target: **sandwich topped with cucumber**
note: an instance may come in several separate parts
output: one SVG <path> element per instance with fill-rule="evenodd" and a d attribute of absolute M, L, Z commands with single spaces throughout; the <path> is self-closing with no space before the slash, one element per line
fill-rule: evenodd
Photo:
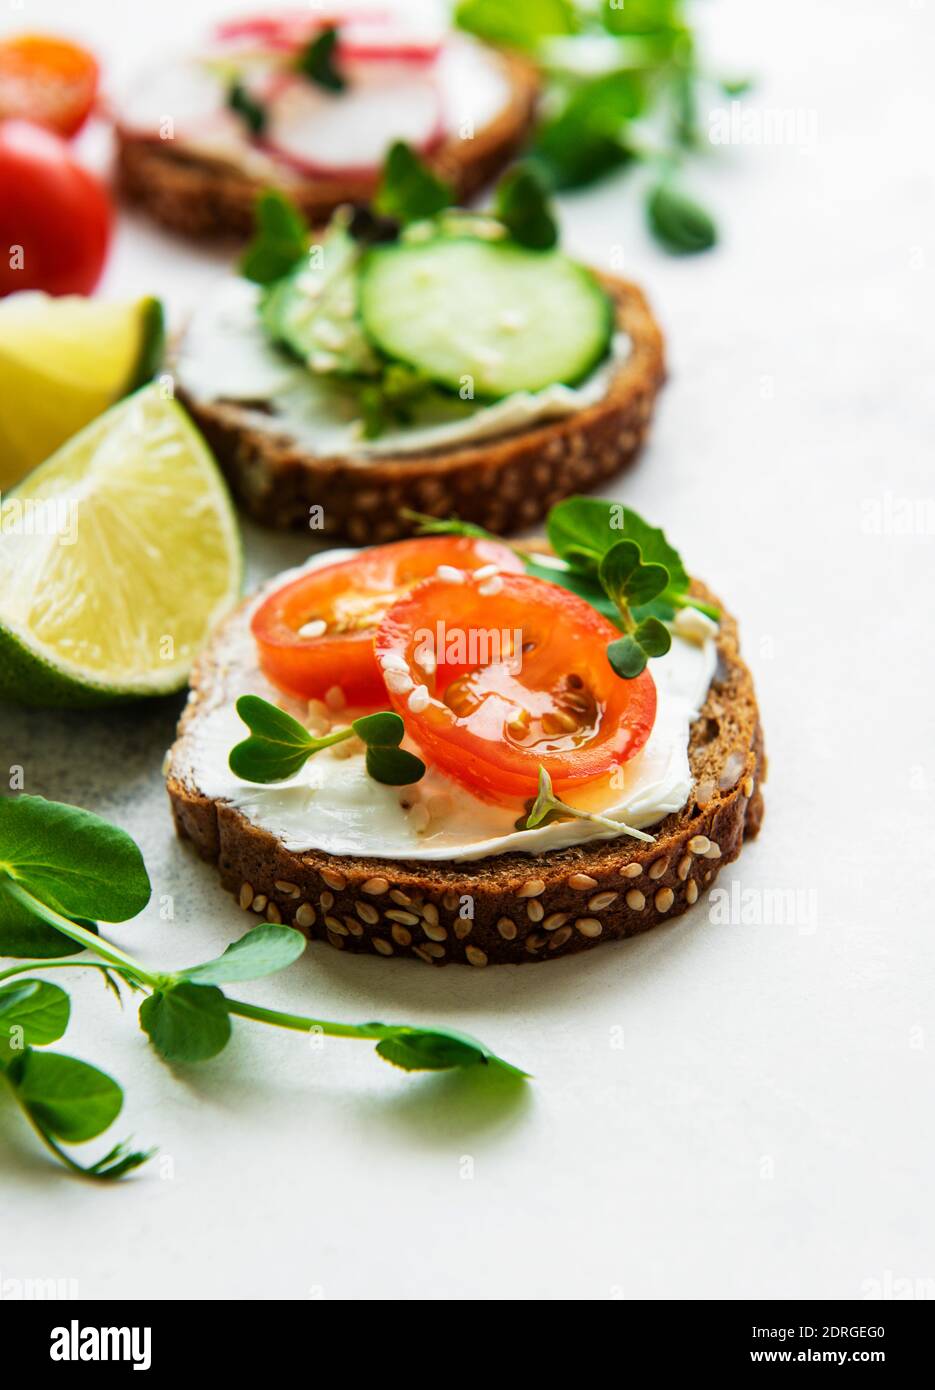
<path fill-rule="evenodd" d="M 409 511 L 458 516 L 502 533 L 535 522 L 557 500 L 612 476 L 633 459 L 645 436 L 664 369 L 661 334 L 640 291 L 631 283 L 584 266 L 560 249 L 555 221 L 535 170 L 518 165 L 499 182 L 490 211 L 470 212 L 451 206 L 451 190 L 402 142 L 388 156 L 371 206 L 342 206 L 323 230 L 315 233 L 283 195 L 270 189 L 257 203 L 257 231 L 234 275 L 192 316 L 173 367 L 180 395 L 207 436 L 247 511 L 270 525 L 308 527 L 362 544 L 410 534 Z"/>

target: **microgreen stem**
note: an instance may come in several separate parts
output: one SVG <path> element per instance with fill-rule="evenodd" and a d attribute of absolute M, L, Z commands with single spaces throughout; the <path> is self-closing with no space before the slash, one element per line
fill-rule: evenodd
<path fill-rule="evenodd" d="M 141 982 L 152 988 L 157 984 L 156 977 L 151 974 L 118 947 L 74 921 L 60 914 L 42 902 L 11 879 L 6 885 L 7 893 L 35 915 L 41 918 L 60 932 L 93 952 L 102 960 L 125 971 Z"/>
<path fill-rule="evenodd" d="M 228 1013 L 274 1026 L 307 1033 L 314 1031 L 330 1036 L 378 1040 L 397 1031 L 390 1026 L 342 1024 L 269 1009 L 228 998 L 226 1002 Z"/>

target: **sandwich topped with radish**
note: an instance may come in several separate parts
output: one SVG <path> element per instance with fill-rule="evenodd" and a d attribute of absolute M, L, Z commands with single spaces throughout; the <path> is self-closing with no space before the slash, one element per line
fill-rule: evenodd
<path fill-rule="evenodd" d="M 439 6 L 409 2 L 405 5 L 366 1 L 236 18 L 217 25 L 197 51 L 159 61 L 136 75 L 110 102 L 118 144 L 118 177 L 123 193 L 164 224 L 189 235 L 248 234 L 257 193 L 268 186 L 284 190 L 312 221 L 323 221 L 340 203 L 372 196 L 387 149 L 394 140 L 404 139 L 466 198 L 498 172 L 523 141 L 533 117 L 538 77 L 529 62 L 451 30 Z"/>
<path fill-rule="evenodd" d="M 592 498 L 573 498 L 554 507 L 548 521 L 549 548 L 512 547 L 472 525 L 423 518 L 421 537 L 357 551 L 328 551 L 274 580 L 222 625 L 194 670 L 192 694 L 166 768 L 177 827 L 219 871 L 244 908 L 296 926 L 340 948 L 476 965 L 544 960 L 637 932 L 688 909 L 760 826 L 765 757 L 752 679 L 739 654 L 736 625 L 705 586 L 691 578 L 666 536 L 626 507 Z"/>
<path fill-rule="evenodd" d="M 194 313 L 173 364 L 179 394 L 206 435 L 244 506 L 258 519 L 277 527 L 310 527 L 360 544 L 412 534 L 406 511 L 451 514 L 501 533 L 535 522 L 557 500 L 615 474 L 633 459 L 645 437 L 663 372 L 662 336 L 639 289 L 624 279 L 592 270 L 564 252 L 542 183 L 532 166 L 518 165 L 499 181 L 489 211 L 469 212 L 452 205 L 453 191 L 402 141 L 390 149 L 371 206 L 341 206 L 323 231 L 312 231 L 294 206 L 273 190 L 259 200 L 257 232 L 233 275 Z"/>

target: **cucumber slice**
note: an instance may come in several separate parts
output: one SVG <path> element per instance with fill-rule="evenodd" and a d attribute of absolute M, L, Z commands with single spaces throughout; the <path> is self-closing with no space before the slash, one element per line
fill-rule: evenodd
<path fill-rule="evenodd" d="M 430 242 L 376 247 L 367 254 L 360 277 L 360 310 L 366 332 L 387 356 L 409 365 L 441 385 L 458 390 L 472 384 L 475 397 L 494 400 L 519 391 L 537 391 L 555 383 L 575 385 L 587 376 L 608 351 L 614 322 L 612 303 L 591 272 L 557 252 L 533 252 L 512 244 L 465 237 L 439 238 Z"/>
<path fill-rule="evenodd" d="M 275 282 L 264 294 L 260 311 L 265 328 L 273 340 L 284 345 L 316 374 L 369 375 L 379 374 L 382 365 L 363 331 L 358 314 L 357 295 L 358 246 L 342 226 L 335 226 L 328 232 L 320 249 L 320 265 L 314 256 L 303 262 L 283 280 Z"/>

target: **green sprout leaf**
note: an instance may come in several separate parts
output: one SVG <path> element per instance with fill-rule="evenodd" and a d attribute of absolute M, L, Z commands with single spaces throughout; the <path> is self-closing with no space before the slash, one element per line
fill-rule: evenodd
<path fill-rule="evenodd" d="M 654 617 L 649 617 L 634 628 L 633 632 L 610 644 L 607 649 L 609 663 L 617 675 L 624 679 L 632 679 L 641 674 L 649 658 L 664 656 L 671 648 L 671 635 L 663 623 Z"/>
<path fill-rule="evenodd" d="M 58 1040 L 67 1029 L 70 1013 L 70 1002 L 68 994 L 56 985 L 36 979 L 25 979 L 0 986 L 0 1043 L 5 1042 L 15 1050 L 33 1046 L 43 1046 Z"/>
<path fill-rule="evenodd" d="M 652 188 L 647 201 L 647 214 L 650 227 L 655 237 L 667 250 L 679 254 L 695 254 L 711 248 L 717 242 L 717 230 L 712 217 L 701 205 L 691 199 L 667 180 Z"/>
<path fill-rule="evenodd" d="M 394 1029 L 377 1044 L 376 1051 L 385 1060 L 406 1071 L 439 1070 L 478 1066 L 492 1066 L 503 1073 L 520 1079 L 525 1078 L 528 1074 L 497 1056 L 481 1042 L 469 1035 L 446 1029 L 427 1029 L 401 1026 Z M 387 1025 L 371 1025 L 382 1029 Z"/>
<path fill-rule="evenodd" d="M 303 215 L 285 195 L 272 188 L 259 195 L 256 206 L 257 231 L 241 258 L 239 269 L 242 276 L 261 285 L 268 285 L 286 276 L 307 253 L 310 240 L 309 227 Z"/>
<path fill-rule="evenodd" d="M 142 1002 L 139 1011 L 140 1024 L 155 1049 L 166 1061 L 187 1063 L 208 1060 L 222 1051 L 230 1038 L 231 1026 L 224 995 L 221 990 L 212 985 L 183 982 L 156 991 Z"/>
<path fill-rule="evenodd" d="M 380 214 L 405 224 L 430 217 L 452 204 L 452 190 L 450 185 L 436 176 L 415 154 L 405 142 L 397 141 L 390 147 L 384 163 L 380 185 L 373 200 L 374 209 Z"/>
<path fill-rule="evenodd" d="M 392 712 L 379 712 L 355 720 L 351 727 L 366 745 L 366 764 L 368 773 L 375 781 L 394 786 L 406 786 L 418 781 L 425 775 L 426 766 L 418 757 L 399 747 L 406 729 L 400 716 Z"/>
<path fill-rule="evenodd" d="M 507 228 L 512 239 L 520 245 L 536 250 L 547 250 L 556 245 L 558 238 L 558 227 L 549 205 L 546 190 L 541 177 L 533 167 L 521 165 L 508 172 L 498 185 L 495 202 L 495 215 Z"/>
<path fill-rule="evenodd" d="M 266 128 L 267 120 L 267 114 L 265 108 L 253 98 L 240 81 L 234 81 L 228 90 L 227 99 L 227 106 L 242 118 L 253 136 L 260 136 Z"/>
<path fill-rule="evenodd" d="M 236 775 L 244 780 L 263 784 L 284 780 L 297 774 L 312 754 L 350 736 L 346 730 L 320 738 L 313 737 L 303 725 L 284 711 L 257 695 L 240 696 L 236 704 L 237 712 L 251 731 L 251 736 L 231 749 L 228 765 Z"/>
<path fill-rule="evenodd" d="M 517 830 L 530 830 L 557 820 L 578 819 L 600 824 L 619 833 L 647 842 L 652 842 L 654 837 L 621 822 L 595 813 L 584 812 L 564 802 L 555 796 L 550 776 L 546 768 L 540 764 L 538 774 L 538 788 L 536 797 L 527 804 L 527 814 L 516 822 Z"/>
<path fill-rule="evenodd" d="M 577 26 L 575 7 L 571 0 L 461 0 L 456 11 L 456 22 L 462 28 L 492 43 L 531 50 L 535 49 L 543 39 L 553 36 L 572 34 Z"/>
<path fill-rule="evenodd" d="M 279 972 L 294 962 L 305 951 L 306 939 L 301 932 L 289 927 L 275 924 L 263 924 L 247 932 L 245 936 L 233 943 L 216 959 L 176 972 L 177 979 L 199 984 L 221 985 L 239 981 L 253 980 Z"/>
<path fill-rule="evenodd" d="M 9 1063 L 6 1073 L 17 1099 L 43 1133 L 67 1143 L 82 1143 L 96 1137 L 109 1127 L 122 1108 L 123 1094 L 119 1084 L 108 1075 L 87 1063 L 65 1055 L 28 1049 Z"/>
<path fill-rule="evenodd" d="M 338 43 L 338 31 L 333 25 L 324 29 L 303 48 L 296 61 L 296 69 L 310 80 L 326 90 L 333 92 L 343 91 L 346 86 L 346 80 L 335 65 L 336 48 Z"/>
<path fill-rule="evenodd" d="M 632 161 L 634 156 L 628 135 L 628 125 L 642 112 L 645 102 L 644 81 L 639 74 L 622 69 L 587 79 L 579 79 L 571 89 L 558 112 L 539 126 L 531 156 L 551 188 L 567 190 L 587 185 Z"/>
<path fill-rule="evenodd" d="M 599 579 L 606 592 L 619 607 L 626 606 L 632 608 L 651 601 L 665 590 L 669 582 L 669 572 L 663 565 L 643 562 L 640 546 L 634 540 L 622 540 L 613 545 L 602 557 L 599 568 Z"/>

